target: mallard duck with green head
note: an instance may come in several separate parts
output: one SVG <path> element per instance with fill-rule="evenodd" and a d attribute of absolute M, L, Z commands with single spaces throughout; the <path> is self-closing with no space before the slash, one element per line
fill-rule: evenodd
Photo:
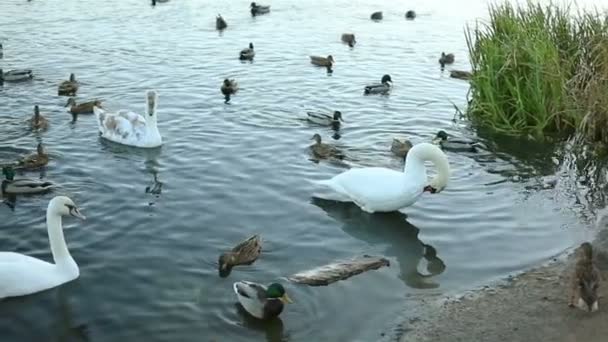
<path fill-rule="evenodd" d="M 0 68 L 0 84 L 4 81 L 9 82 L 15 82 L 31 80 L 33 78 L 33 74 L 32 70 L 28 69 L 20 69 L 12 70 L 5 72 Z"/>
<path fill-rule="evenodd" d="M 285 288 L 280 283 L 273 283 L 266 287 L 266 286 L 257 283 L 246 281 L 242 281 L 233 283 L 233 289 L 239 302 L 248 313 L 257 318 L 265 320 L 277 317 L 281 314 L 284 308 L 284 304 L 292 303 L 292 301 L 286 292 Z"/>
<path fill-rule="evenodd" d="M 444 131 L 440 130 L 433 139 L 433 143 L 440 145 L 442 149 L 447 150 L 455 152 L 477 152 L 478 147 L 482 147 L 479 143 L 471 140 L 459 139 L 455 139 L 449 138 L 448 134 Z"/>
<path fill-rule="evenodd" d="M 344 122 L 341 111 L 334 111 L 331 115 L 325 113 L 308 111 L 307 114 L 307 121 L 320 125 L 327 126 L 339 125 L 341 121 Z"/>
<path fill-rule="evenodd" d="M 391 76 L 387 74 L 385 74 L 381 79 L 381 83 L 377 84 L 373 84 L 369 85 L 364 88 L 364 93 L 365 95 L 376 94 L 385 94 L 389 92 L 392 88 L 392 81 L 393 83 Z"/>
<path fill-rule="evenodd" d="M 227 277 L 230 273 L 233 267 L 239 265 L 249 265 L 256 261 L 261 253 L 262 247 L 261 240 L 259 235 L 255 235 L 241 242 L 230 251 L 222 254 L 219 258 L 218 264 L 220 277 Z"/>
<path fill-rule="evenodd" d="M 9 166 L 2 168 L 2 172 L 5 178 L 1 184 L 1 189 L 3 194 L 33 194 L 46 192 L 50 190 L 56 186 L 52 183 L 47 181 L 42 181 L 38 180 L 21 178 L 19 179 L 14 179 L 15 173 L 13 168 Z"/>
<path fill-rule="evenodd" d="M 69 80 L 63 81 L 59 86 L 58 91 L 58 95 L 61 96 L 75 96 L 77 92 L 79 87 L 79 83 L 76 81 L 74 73 L 71 73 L 70 76 Z"/>

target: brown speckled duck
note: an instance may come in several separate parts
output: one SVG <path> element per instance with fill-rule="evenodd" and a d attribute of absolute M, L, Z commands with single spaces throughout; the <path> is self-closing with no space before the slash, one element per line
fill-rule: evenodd
<path fill-rule="evenodd" d="M 35 104 L 34 109 L 34 115 L 28 121 L 32 130 L 44 130 L 48 128 L 48 120 L 41 115 L 40 113 L 39 106 Z"/>
<path fill-rule="evenodd" d="M 219 258 L 218 264 L 220 277 L 227 277 L 230 273 L 233 266 L 242 265 L 249 265 L 256 261 L 261 253 L 262 247 L 261 240 L 259 235 L 255 235 L 241 242 L 230 251 L 222 254 Z"/>
<path fill-rule="evenodd" d="M 79 85 L 75 78 L 75 74 L 71 72 L 69 80 L 65 81 L 62 82 L 59 86 L 58 91 L 58 95 L 61 96 L 75 96 L 78 90 L 79 86 Z"/>
<path fill-rule="evenodd" d="M 16 168 L 25 169 L 37 169 L 47 165 L 49 161 L 49 157 L 41 143 L 37 144 L 37 152 L 33 154 L 28 155 L 21 159 L 17 163 Z"/>

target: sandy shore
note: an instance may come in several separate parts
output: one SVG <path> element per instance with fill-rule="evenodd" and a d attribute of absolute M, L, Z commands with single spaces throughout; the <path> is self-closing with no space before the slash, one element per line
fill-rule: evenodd
<path fill-rule="evenodd" d="M 411 317 L 405 324 L 404 333 L 398 338 L 402 342 L 414 342 L 501 341 L 603 342 L 608 340 L 608 302 L 602 300 L 608 296 L 608 229 L 599 233 L 593 244 L 598 255 L 598 266 L 601 270 L 605 280 L 600 284 L 600 310 L 594 314 L 567 307 L 568 295 L 567 284 L 573 256 L 571 255 L 563 260 L 524 273 L 495 288 L 486 288 L 453 300 L 445 300 L 435 303 L 438 307 L 430 310 L 428 316 Z"/>

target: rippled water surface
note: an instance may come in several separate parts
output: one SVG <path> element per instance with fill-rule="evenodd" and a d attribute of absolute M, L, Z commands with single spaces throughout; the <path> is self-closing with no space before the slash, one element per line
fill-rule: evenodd
<path fill-rule="evenodd" d="M 253 18 L 248 13 L 248 1 L 173 0 L 152 8 L 145 0 L 65 1 L 35 0 L 31 2 L 4 0 L 0 3 L 0 41 L 4 46 L 3 69 L 32 68 L 36 76 L 33 81 L 0 87 L 0 160 L 9 161 L 44 142 L 52 159 L 45 171 L 20 176 L 45 177 L 62 185 L 60 189 L 48 195 L 17 198 L 14 210 L 0 206 L 0 250 L 14 250 L 51 261 L 44 216 L 48 201 L 57 193 L 71 196 L 89 218 L 83 222 L 65 221 L 67 243 L 82 271 L 79 279 L 54 290 L 0 302 L 0 332 L 3 341 L 295 341 L 373 341 L 389 328 L 413 297 L 419 298 L 474 287 L 549 259 L 577 241 L 575 214 L 559 206 L 552 190 L 534 191 L 540 177 L 555 172 L 550 147 L 480 136 L 489 148 L 478 153 L 447 153 L 454 173 L 446 190 L 436 195 L 425 194 L 416 204 L 400 213 L 367 215 L 354 206 L 312 200 L 309 179 L 326 178 L 345 170 L 345 164 L 310 162 L 307 147 L 314 132 L 342 148 L 349 157 L 349 166 L 376 165 L 400 169 L 403 163 L 388 152 L 393 137 L 410 138 L 414 143 L 429 141 L 440 128 L 456 136 L 476 136 L 466 126 L 453 123 L 454 105 L 464 107 L 468 83 L 449 78 L 436 61 L 442 50 L 456 53 L 455 69 L 468 69 L 463 25 L 485 14 L 485 1 L 413 1 L 408 4 L 419 12 L 416 21 L 406 21 L 401 1 L 273 1 L 271 14 Z M 57 84 L 73 71 L 82 84 L 77 99 L 103 98 L 107 108 L 144 111 L 144 91 L 155 88 L 160 93 L 158 115 L 165 146 L 154 150 L 139 150 L 101 141 L 93 116 L 81 116 L 74 124 L 63 107 L 68 98 L 56 96 Z M 239 312 L 231 283 L 239 279 L 262 282 L 283 281 L 294 301 L 278 320 L 263 324 Z M 314 288 L 285 283 L 281 277 L 340 259 L 362 254 L 384 255 L 391 260 L 391 266 L 324 287 Z M 228 279 L 218 278 L 215 262 L 219 254 L 255 232 L 264 238 L 264 254 L 253 266 L 236 268 Z M 301 120 L 307 110 L 341 110 L 346 121 L 339 135 Z M 396 83 L 391 96 L 362 96 L 363 85 L 378 81 L 387 72 Z M 446 267 L 444 272 L 428 279 L 423 245 L 433 246 Z M 36 103 L 51 123 L 47 132 L 29 132 L 25 123 Z M 236 77 L 242 89 L 227 106 L 218 90 L 224 77 Z M 309 64 L 308 54 L 333 55 L 337 63 L 333 76 Z M 237 53 L 253 41 L 257 52 L 254 63 L 239 62 Z M 358 43 L 353 50 L 339 41 L 341 33 L 350 31 L 357 34 Z M 229 27 L 221 35 L 213 28 L 217 12 L 227 19 Z M 145 192 L 156 176 L 163 186 L 159 196 Z M 368 20 L 374 10 L 383 10 L 385 19 L 378 23 Z"/>

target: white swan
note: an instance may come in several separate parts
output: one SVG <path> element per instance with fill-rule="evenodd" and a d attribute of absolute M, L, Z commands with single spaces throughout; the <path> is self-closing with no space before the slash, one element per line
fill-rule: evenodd
<path fill-rule="evenodd" d="M 49 203 L 46 216 L 49 241 L 55 265 L 23 254 L 8 252 L 0 252 L 0 299 L 10 297 L 27 295 L 49 289 L 60 285 L 75 279 L 79 276 L 79 269 L 69 252 L 63 236 L 62 223 L 62 216 L 70 215 L 84 220 L 85 218 L 79 211 L 71 199 L 63 196 L 56 196 Z"/>
<path fill-rule="evenodd" d="M 370 213 L 395 211 L 413 204 L 426 191 L 433 193 L 440 192 L 447 184 L 450 172 L 449 165 L 446 155 L 435 145 L 428 143 L 421 143 L 412 147 L 406 157 L 404 172 L 378 167 L 371 167 L 350 169 L 328 180 L 314 181 L 313 182 L 330 188 L 335 192 L 329 196 L 323 198 L 347 202 L 352 201 L 363 210 Z M 431 161 L 437 169 L 437 175 L 429 182 L 424 161 Z"/>
<path fill-rule="evenodd" d="M 104 110 L 96 106 L 92 107 L 98 121 L 98 126 L 102 137 L 114 142 L 126 145 L 144 148 L 154 148 L 162 145 L 162 138 L 158 130 L 157 123 L 156 105 L 158 96 L 156 91 L 148 91 L 146 95 L 147 109 L 144 116 L 132 112 L 127 110 L 120 110 L 114 113 L 108 113 Z"/>

